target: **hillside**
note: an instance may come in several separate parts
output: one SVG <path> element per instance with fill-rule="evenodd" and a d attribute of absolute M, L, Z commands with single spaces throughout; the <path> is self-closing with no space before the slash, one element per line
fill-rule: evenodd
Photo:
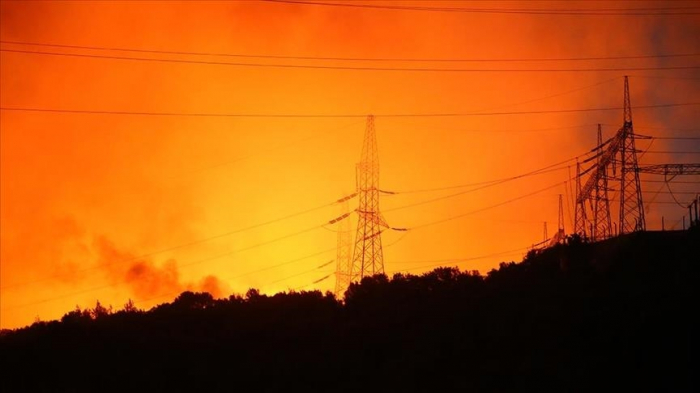
<path fill-rule="evenodd" d="M 144 312 L 130 307 L 111 313 L 101 306 L 67 313 L 61 321 L 41 322 L 13 331 L 4 331 L 0 338 L 1 369 L 0 387 L 4 392 L 181 391 L 416 391 L 633 391 L 696 391 L 690 354 L 697 350 L 694 297 L 700 250 L 700 231 L 688 231 L 636 233 L 590 245 L 570 238 L 569 244 L 531 253 L 520 263 L 503 263 L 485 276 L 452 268 L 440 268 L 420 276 L 404 275 L 371 277 L 348 289 L 345 303 L 316 291 L 263 296 L 255 290 L 215 301 L 209 294 L 185 292 L 173 301 Z"/>

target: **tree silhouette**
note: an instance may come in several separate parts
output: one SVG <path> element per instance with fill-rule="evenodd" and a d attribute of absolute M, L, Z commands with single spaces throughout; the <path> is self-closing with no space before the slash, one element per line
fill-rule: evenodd
<path fill-rule="evenodd" d="M 349 286 L 344 302 L 319 291 L 293 291 L 267 296 L 254 289 L 217 300 L 205 292 L 183 292 L 173 300 L 147 310 L 138 310 L 131 300 L 117 313 L 97 302 L 92 309 L 75 308 L 57 321 L 41 321 L 24 328 L 0 331 L 0 391 L 45 391 L 76 392 L 107 391 L 230 391 L 235 388 L 276 392 L 304 389 L 314 391 L 593 391 L 601 388 L 624 391 L 693 391 L 695 368 L 691 356 L 696 348 L 693 316 L 700 231 L 671 231 L 655 233 L 635 233 L 597 243 L 573 241 L 528 254 L 521 263 L 504 262 L 486 275 L 445 266 L 423 274 L 376 275 Z"/>

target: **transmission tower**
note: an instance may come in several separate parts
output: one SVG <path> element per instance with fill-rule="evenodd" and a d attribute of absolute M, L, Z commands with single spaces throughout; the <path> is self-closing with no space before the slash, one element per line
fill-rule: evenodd
<path fill-rule="evenodd" d="M 595 185 L 595 191 L 593 211 L 593 219 L 592 240 L 599 241 L 611 236 L 611 230 L 612 226 L 608 193 L 608 182 L 607 167 L 601 164 L 603 149 L 602 129 L 600 124 L 598 124 L 597 143 L 596 153 L 597 159 L 597 166 L 601 168 L 601 173 Z"/>
<path fill-rule="evenodd" d="M 586 208 L 585 203 L 588 198 L 582 198 L 578 197 L 576 201 L 574 227 L 575 225 L 574 232 L 585 238 L 587 233 L 586 228 Z M 577 162 L 576 173 L 576 192 L 578 196 L 582 195 L 581 180 L 581 166 L 579 162 Z"/>
<path fill-rule="evenodd" d="M 558 232 L 565 234 L 564 219 L 563 197 L 562 194 L 559 194 L 558 207 Z"/>
<path fill-rule="evenodd" d="M 626 75 L 624 81 L 624 120 L 622 132 L 622 144 L 620 148 L 621 160 L 620 207 L 619 230 L 621 234 L 637 231 L 645 230 L 645 221 L 637 158 L 637 151 L 635 147 L 635 137 L 633 129 L 628 78 Z"/>
<path fill-rule="evenodd" d="M 347 198 L 341 202 L 341 217 L 346 217 L 337 222 L 337 239 L 336 262 L 336 279 L 335 292 L 336 298 L 341 298 L 351 282 L 352 256 L 352 244 L 351 225 L 349 217 L 349 203 Z"/>
<path fill-rule="evenodd" d="M 622 234 L 637 231 L 642 231 L 646 229 L 639 174 L 639 168 L 635 145 L 635 135 L 633 130 L 628 77 L 624 78 L 624 106 L 623 125 L 612 138 L 605 142 L 599 141 L 599 145 L 596 149 L 596 155 L 584 160 L 584 164 L 595 159 L 593 166 L 582 172 L 577 165 L 577 187 L 575 232 L 584 237 L 587 237 L 585 201 L 589 201 L 593 210 L 593 217 L 595 225 L 591 224 L 590 233 L 595 240 L 605 236 L 605 232 L 610 233 L 609 204 L 607 197 L 607 169 L 612 166 L 614 177 L 616 173 L 616 164 L 620 163 L 620 185 L 619 192 L 620 196 L 618 233 Z M 590 173 L 585 185 L 581 186 L 581 176 L 586 173 Z"/>
<path fill-rule="evenodd" d="M 547 227 L 547 223 L 546 221 L 542 224 L 544 224 L 543 229 L 543 243 L 544 243 L 549 239 L 548 234 Z"/>
<path fill-rule="evenodd" d="M 562 194 L 559 194 L 558 205 L 558 221 L 557 232 L 552 237 L 549 243 L 548 247 L 551 247 L 557 244 L 561 243 L 566 239 L 566 235 L 564 225 L 564 215 L 563 202 L 563 198 Z"/>
<path fill-rule="evenodd" d="M 358 221 L 351 273 L 351 282 L 360 281 L 363 277 L 384 273 L 384 268 L 381 235 L 382 231 L 388 227 L 379 210 L 379 170 L 378 153 L 374 121 L 374 115 L 369 115 L 367 119 L 361 158 L 356 168 L 356 186 L 359 203 L 358 212 Z"/>

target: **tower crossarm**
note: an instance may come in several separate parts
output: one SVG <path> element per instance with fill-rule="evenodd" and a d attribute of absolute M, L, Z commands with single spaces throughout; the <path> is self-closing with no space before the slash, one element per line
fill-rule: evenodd
<path fill-rule="evenodd" d="M 674 177 L 680 175 L 700 175 L 700 163 L 682 163 L 680 164 L 664 164 L 641 166 L 637 169 L 640 173 L 644 173 L 661 175 Z"/>
<path fill-rule="evenodd" d="M 623 127 L 616 133 L 615 137 L 612 138 L 605 151 L 601 154 L 600 159 L 594 166 L 591 174 L 586 182 L 577 196 L 577 203 L 582 203 L 585 199 L 589 198 L 594 188 L 598 181 L 605 173 L 605 168 L 612 163 L 616 155 L 620 149 L 623 143 L 625 134 L 625 128 Z"/>

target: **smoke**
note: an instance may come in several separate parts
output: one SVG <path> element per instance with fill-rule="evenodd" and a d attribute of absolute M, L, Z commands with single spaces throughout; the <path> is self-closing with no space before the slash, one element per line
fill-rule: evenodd
<path fill-rule="evenodd" d="M 214 275 L 208 275 L 196 283 L 184 282 L 181 278 L 176 259 L 171 258 L 160 264 L 149 257 L 140 257 L 131 252 L 119 249 L 113 242 L 103 235 L 95 239 L 95 247 L 98 258 L 98 265 L 104 269 L 111 284 L 116 285 L 125 284 L 137 300 L 146 300 L 151 298 L 169 295 L 176 295 L 186 290 L 209 292 L 213 297 L 218 298 L 229 288 Z"/>
<path fill-rule="evenodd" d="M 40 227 L 27 225 L 20 220 L 24 217 L 28 220 L 39 220 L 42 210 L 38 208 L 33 210 L 28 209 L 20 215 L 13 211 L 9 210 L 7 215 L 1 214 L 4 220 L 2 227 L 2 247 L 0 247 L 0 258 L 5 266 L 16 263 L 22 266 L 13 276 L 14 281 L 9 281 L 10 285 L 14 283 L 31 282 L 33 278 L 33 273 L 40 272 L 45 275 L 49 275 L 58 282 L 68 284 L 74 284 L 85 278 L 86 274 L 82 268 L 81 261 L 89 260 L 90 256 L 89 238 L 83 225 L 79 224 L 71 215 L 53 219 L 43 219 Z M 3 275 L 3 285 L 8 283 L 7 277 Z"/>
<path fill-rule="evenodd" d="M 200 290 L 206 292 L 210 293 L 214 298 L 218 298 L 227 293 L 230 293 L 231 291 L 227 284 L 218 279 L 217 277 L 212 275 L 208 275 L 200 281 L 199 286 Z"/>
<path fill-rule="evenodd" d="M 131 265 L 124 276 L 125 281 L 129 284 L 137 298 L 142 298 L 156 296 L 160 294 L 167 293 L 179 292 L 184 288 L 180 281 L 175 259 L 168 259 L 161 267 L 157 266 L 151 261 L 139 261 Z"/>

